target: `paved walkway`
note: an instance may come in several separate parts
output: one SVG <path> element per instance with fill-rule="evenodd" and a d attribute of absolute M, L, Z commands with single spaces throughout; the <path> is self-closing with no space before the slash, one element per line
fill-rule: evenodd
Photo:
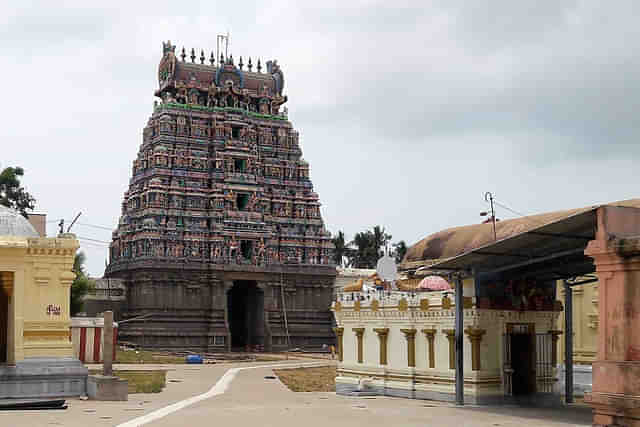
<path fill-rule="evenodd" d="M 145 425 L 165 427 L 169 426 L 192 427 L 217 425 L 298 427 L 366 425 L 368 427 L 387 426 L 431 426 L 452 425 L 457 427 L 472 426 L 510 427 L 541 426 L 591 426 L 591 416 L 588 408 L 536 409 L 497 407 L 460 407 L 434 402 L 383 397 L 367 398 L 348 398 L 329 393 L 293 393 L 277 380 L 264 378 L 272 373 L 272 367 L 234 371 L 235 376 L 228 374 L 225 380 L 219 381 L 229 369 L 263 365 L 313 364 L 313 361 L 289 361 L 280 362 L 222 364 L 218 365 L 159 365 L 169 370 L 167 388 L 160 394 L 132 394 L 127 402 L 100 402 L 69 400 L 69 408 L 65 411 L 34 411 L 0 412 L 0 426 L 117 426 L 159 411 L 167 412 L 167 407 L 178 410 Z M 178 403 L 206 393 L 210 394 L 216 383 L 214 395 L 185 407 Z M 221 384 L 233 376 L 226 388 Z"/>

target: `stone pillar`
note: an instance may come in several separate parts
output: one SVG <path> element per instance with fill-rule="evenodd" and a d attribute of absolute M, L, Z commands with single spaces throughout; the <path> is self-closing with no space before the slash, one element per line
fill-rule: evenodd
<path fill-rule="evenodd" d="M 389 328 L 374 328 L 374 332 L 378 334 L 380 348 L 379 353 L 379 365 L 387 365 L 387 343 Z"/>
<path fill-rule="evenodd" d="M 434 344 L 436 329 L 423 329 L 422 331 L 425 335 L 427 339 L 428 343 L 428 364 L 429 368 L 435 368 L 435 355 Z"/>
<path fill-rule="evenodd" d="M 408 360 L 407 358 L 408 367 L 416 367 L 415 358 L 415 339 L 416 329 L 401 329 L 407 341 L 407 348 Z"/>
<path fill-rule="evenodd" d="M 465 330 L 465 331 L 471 343 L 472 351 L 472 370 L 477 371 L 481 370 L 480 345 L 482 338 L 486 331 L 482 329 L 474 329 L 470 327 Z"/>
<path fill-rule="evenodd" d="M 449 369 L 455 369 L 455 329 L 445 329 L 447 330 L 443 330 L 443 332 L 446 336 L 449 342 Z"/>
<path fill-rule="evenodd" d="M 359 363 L 363 363 L 363 340 L 364 328 L 352 328 L 353 332 L 356 334 L 357 342 L 357 362 Z"/>
<path fill-rule="evenodd" d="M 231 334 L 229 320 L 228 294 L 228 293 L 233 286 L 233 281 L 229 280 L 225 280 L 223 286 L 224 310 L 224 320 L 226 332 L 226 343 L 227 351 L 231 353 Z"/>
<path fill-rule="evenodd" d="M 105 311 L 103 315 L 104 326 L 103 327 L 103 337 L 104 341 L 103 348 L 103 376 L 113 376 L 113 371 L 112 367 L 113 361 L 113 345 L 114 347 L 113 339 L 114 335 L 113 330 L 113 311 Z"/>
<path fill-rule="evenodd" d="M 337 338 L 337 343 L 338 361 L 341 362 L 343 361 L 343 342 L 344 328 L 342 327 L 335 327 L 337 328 L 333 328 Z"/>
<path fill-rule="evenodd" d="M 584 253 L 594 259 L 600 287 L 598 351 L 597 359 L 593 364 L 593 381 L 592 392 L 585 394 L 585 401 L 593 407 L 593 426 L 640 426 L 640 329 L 638 325 L 640 321 L 640 238 L 624 239 L 609 235 L 604 228 L 612 222 L 614 226 L 628 225 L 626 221 L 621 224 L 615 224 L 616 218 L 607 218 L 609 212 L 603 208 L 598 208 L 598 230 L 595 240 L 591 241 Z"/>

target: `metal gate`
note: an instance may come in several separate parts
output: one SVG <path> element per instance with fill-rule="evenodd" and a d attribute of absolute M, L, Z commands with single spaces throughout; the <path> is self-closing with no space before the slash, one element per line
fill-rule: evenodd
<path fill-rule="evenodd" d="M 553 391 L 553 385 L 555 380 L 554 373 L 554 367 L 552 363 L 552 346 L 553 342 L 552 335 L 548 333 L 539 333 L 535 335 L 535 346 L 533 350 L 535 351 L 535 376 L 536 392 L 541 393 L 549 393 Z M 530 331 L 519 325 L 514 325 L 509 332 L 503 334 L 503 388 L 506 396 L 513 396 L 513 375 L 514 371 L 512 363 L 512 359 L 511 336 L 515 334 L 528 334 Z"/>
<path fill-rule="evenodd" d="M 504 394 L 507 396 L 512 396 L 513 392 L 512 385 L 512 381 L 513 369 L 511 365 L 511 333 L 503 334 L 503 384 Z"/>
<path fill-rule="evenodd" d="M 552 346 L 553 340 L 551 334 L 546 333 L 544 334 L 536 334 L 536 374 L 537 392 L 548 393 L 552 392 L 555 379 L 554 374 L 554 367 L 552 363 Z"/>

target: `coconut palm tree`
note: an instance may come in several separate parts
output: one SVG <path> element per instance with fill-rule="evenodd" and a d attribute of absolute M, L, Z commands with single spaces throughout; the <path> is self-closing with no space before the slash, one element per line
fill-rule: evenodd
<path fill-rule="evenodd" d="M 338 266 L 343 266 L 343 257 L 347 254 L 347 249 L 344 237 L 344 233 L 340 230 L 337 235 L 332 238 L 332 242 L 335 248 L 334 250 L 333 259 L 334 263 Z"/>

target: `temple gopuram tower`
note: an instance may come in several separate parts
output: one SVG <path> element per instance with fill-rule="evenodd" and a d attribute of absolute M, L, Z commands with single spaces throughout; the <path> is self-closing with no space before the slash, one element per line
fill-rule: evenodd
<path fill-rule="evenodd" d="M 275 350 L 293 346 L 317 346 L 334 341 L 329 308 L 336 271 L 331 261 L 333 246 L 320 214 L 320 203 L 309 177 L 309 164 L 303 160 L 298 136 L 282 107 L 288 98 L 283 95 L 284 75 L 276 61 L 268 61 L 264 71 L 260 60 L 234 63 L 233 56 L 206 59 L 204 52 L 197 56 L 193 49 L 188 54 L 183 47 L 179 60 L 175 55 L 175 45 L 163 42 L 163 55 L 158 68 L 159 89 L 154 94 L 161 99 L 143 131 L 143 140 L 132 168 L 132 176 L 122 204 L 122 214 L 112 240 L 106 277 L 123 279 L 127 287 L 127 304 L 122 316 L 132 321 L 121 324 L 119 340 L 133 342 L 149 348 L 191 348 L 211 351 L 256 349 Z"/>

